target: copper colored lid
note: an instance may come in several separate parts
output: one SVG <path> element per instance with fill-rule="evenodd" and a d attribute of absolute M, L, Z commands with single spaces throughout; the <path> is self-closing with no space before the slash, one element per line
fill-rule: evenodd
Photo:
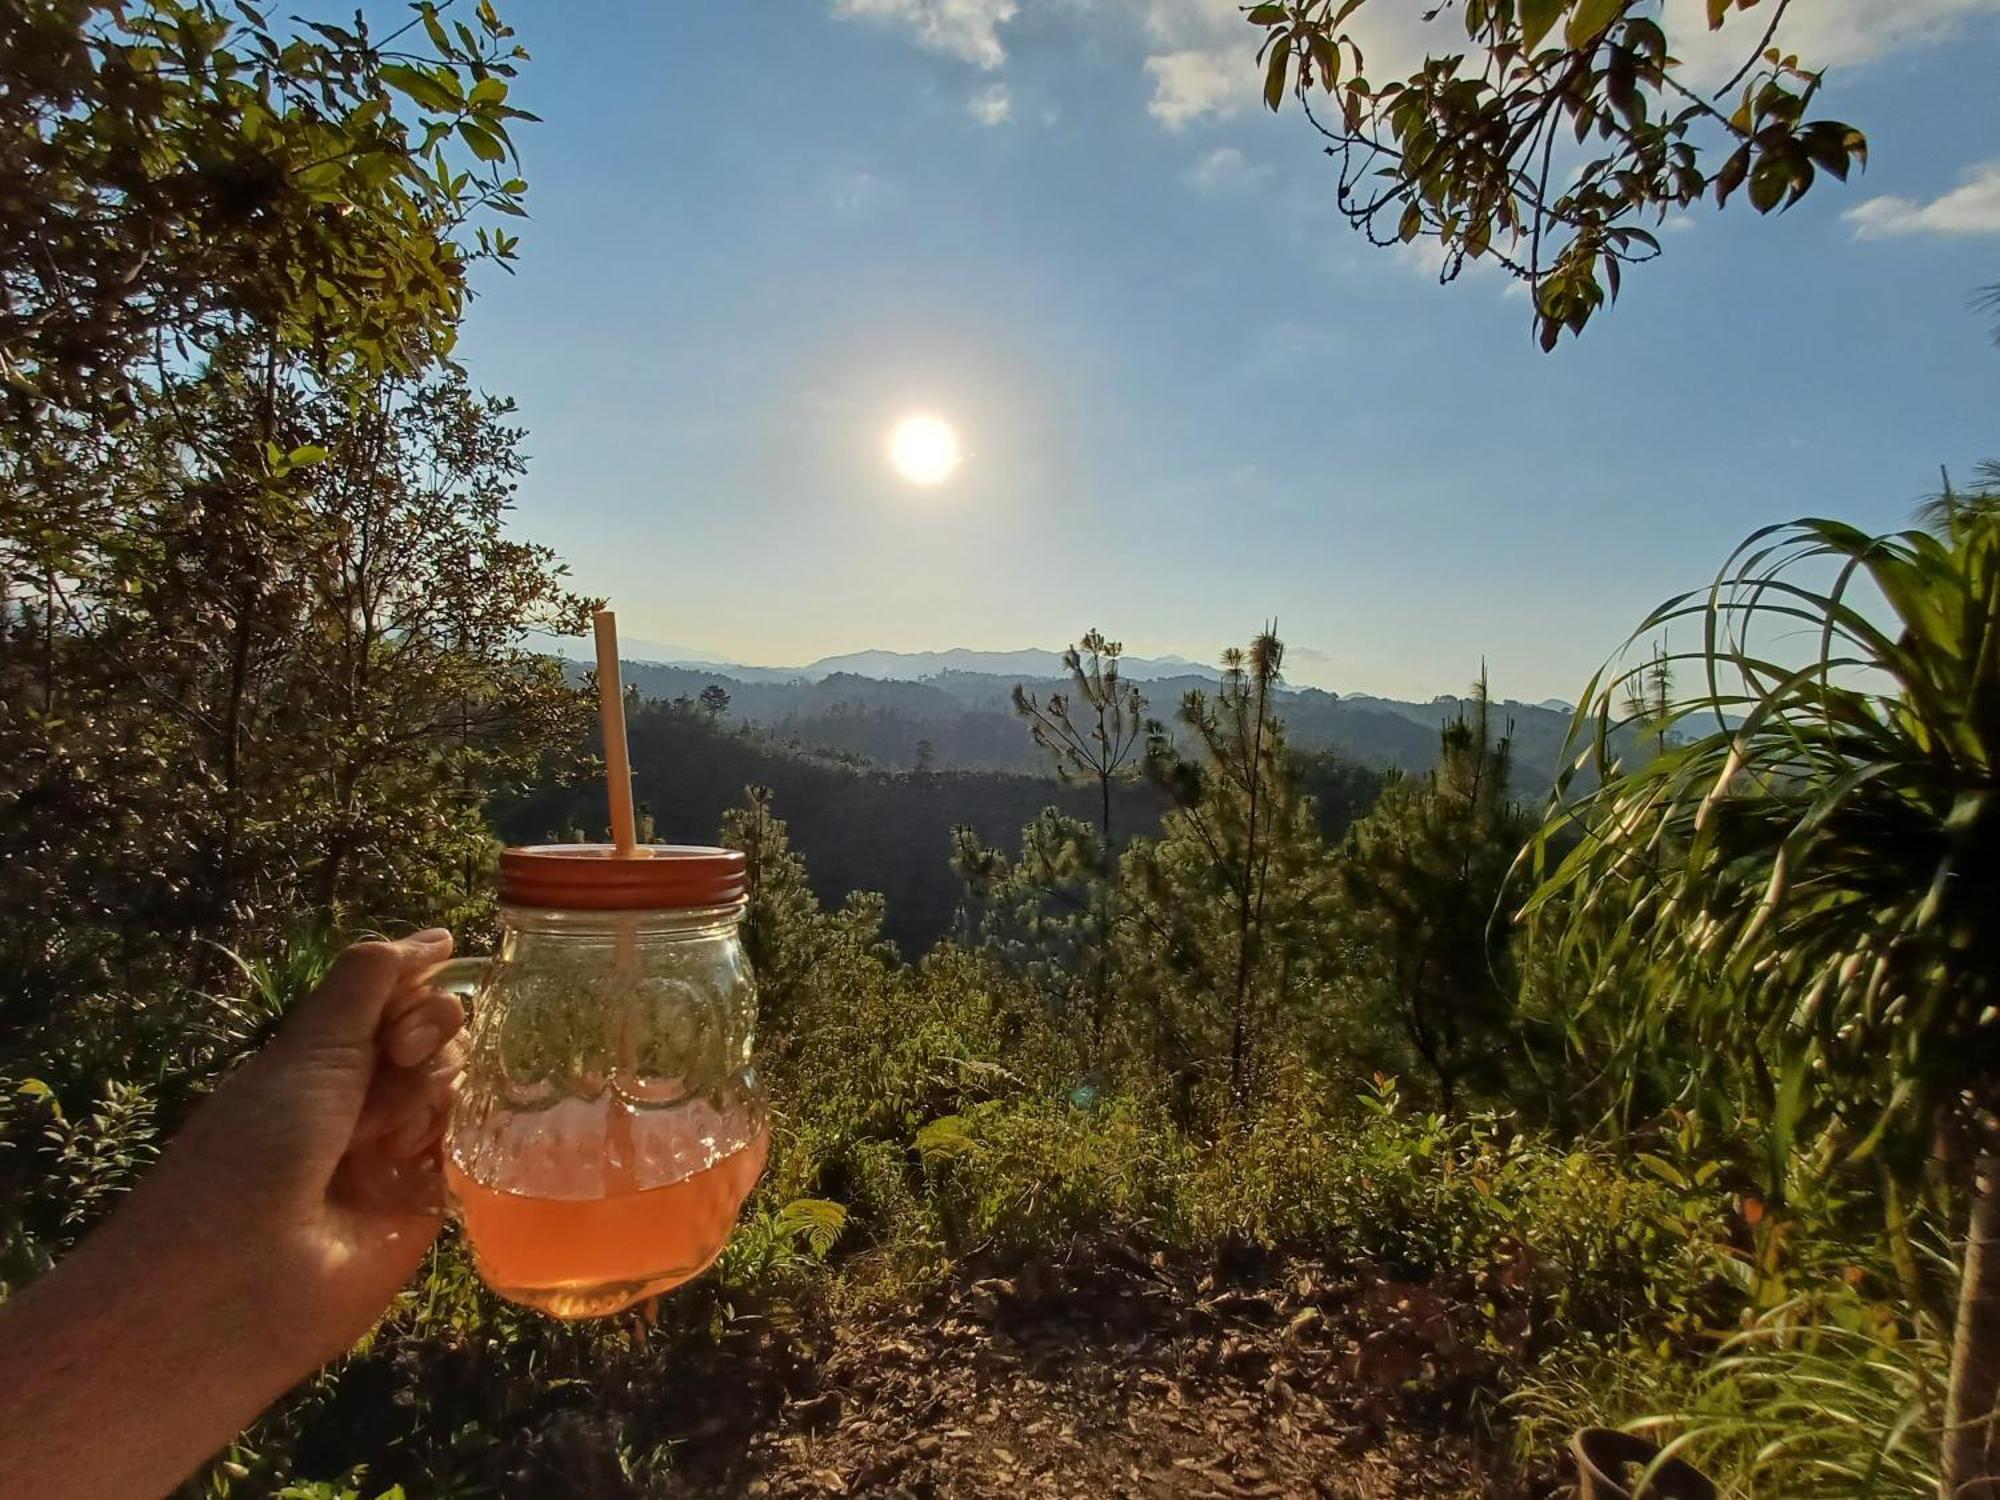
<path fill-rule="evenodd" d="M 745 856 L 738 850 L 700 846 L 640 845 L 634 856 L 618 857 L 612 845 L 557 844 L 506 848 L 500 856 L 500 901 L 506 905 L 585 910 L 643 910 L 729 906 L 745 896 Z"/>

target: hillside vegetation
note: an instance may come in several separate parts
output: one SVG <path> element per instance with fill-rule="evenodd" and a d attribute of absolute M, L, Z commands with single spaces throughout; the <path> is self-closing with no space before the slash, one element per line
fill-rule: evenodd
<path fill-rule="evenodd" d="M 575 1325 L 528 1313 L 483 1285 L 456 1228 L 402 1215 L 387 1238 L 424 1261 L 368 1334 L 274 1404 L 177 1492 L 193 1498 L 1205 1495 L 1547 1498 L 1578 1427 L 1625 1426 L 1704 1466 L 1725 1496 L 1992 1500 L 2000 1486 L 2000 480 L 1993 465 L 1894 532 L 1811 519 L 1766 527 L 1614 643 L 1571 717 L 1487 697 L 1401 706 L 1288 688 L 1273 630 L 1222 651 L 1215 672 L 1131 681 L 1117 641 L 1083 632 L 1052 680 L 947 672 L 917 683 L 835 674 L 805 685 L 635 667 L 630 746 L 649 833 L 740 848 L 752 878 L 740 928 L 772 1121 L 769 1163 L 718 1261 L 673 1295 Z M 351 939 L 448 924 L 464 952 L 491 951 L 504 841 L 593 837 L 605 802 L 591 690 L 536 643 L 578 635 L 593 611 L 552 553 L 512 533 L 526 433 L 452 361 L 475 273 L 513 260 L 522 202 L 509 81 L 526 58 L 492 4 L 406 16 L 394 40 L 209 0 L 29 3 L 0 105 L 22 160 L 0 209 L 0 1337 L 20 1295 L 120 1208 L 193 1113 L 289 1024 Z M 1748 54 L 1737 114 L 1681 97 L 1682 8 L 1603 0 L 1447 7 L 1450 57 L 1371 89 L 1342 26 L 1356 1 L 1252 5 L 1270 108 L 1317 88 L 1334 154 L 1360 153 L 1400 235 L 1515 268 L 1545 348 L 1582 329 L 1656 240 L 1633 222 L 1738 190 L 1766 213 L 1861 157 L 1863 138 L 1810 112 L 1820 82 L 1737 5 L 1706 8 Z M 355 1084 L 316 1179 L 260 1187 L 288 1233 L 302 1204 L 353 1215 L 351 1132 L 379 1078 L 374 1012 L 346 1007 L 355 1034 L 294 1030 L 270 1060 Z M 229 1325 L 283 1343 L 263 1266 Z M 1547 174 L 1566 131 L 1600 142 L 1558 197 Z M 84 1336 L 27 1372 L 94 1370 Z M 202 1373 L 166 1359 L 125 1364 L 200 1389 Z M 142 1329 L 187 1322 L 144 1285 Z M 103 1410 L 101 1444 L 121 1445 L 130 1412 Z M 272 1119 L 314 1090 L 266 1090 Z"/>
<path fill-rule="evenodd" d="M 1079 819 L 1089 816 L 1095 790 L 1058 781 L 1045 772 L 899 771 L 779 743 L 775 735 L 739 727 L 685 702 L 654 700 L 628 713 L 636 801 L 655 837 L 672 842 L 709 842 L 749 786 L 764 786 L 806 862 L 813 891 L 822 904 L 835 907 L 857 892 L 884 897 L 883 933 L 905 954 L 920 954 L 951 932 L 962 900 L 961 882 L 952 867 L 953 833 L 962 827 L 986 843 L 1015 848 L 1022 829 L 1048 806 Z M 586 783 L 545 787 L 495 807 L 496 827 L 509 843 L 605 837 L 602 789 Z M 1312 793 L 1321 836 L 1335 841 L 1380 792 L 1382 774 L 1322 751 L 1294 757 L 1297 774 Z M 1156 831 L 1168 801 L 1155 786 L 1126 780 L 1112 791 L 1119 825 L 1145 834 Z M 1010 713 L 1010 733 L 1033 749 L 1032 742 Z"/>
<path fill-rule="evenodd" d="M 1009 708 L 1012 690 L 1018 684 L 1043 697 L 1066 686 L 1062 678 L 949 671 L 914 682 L 841 672 L 787 682 L 741 680 L 723 668 L 709 669 L 626 662 L 626 679 L 645 699 L 694 699 L 711 686 L 728 693 L 727 718 L 763 728 L 780 743 L 847 753 L 888 769 L 913 769 L 927 743 L 936 769 L 1035 771 L 1046 769 Z M 1416 703 L 1280 686 L 1278 697 L 1295 748 L 1328 750 L 1370 767 L 1422 773 L 1435 763 L 1439 732 L 1470 700 L 1461 696 Z M 1544 796 L 1558 773 L 1572 715 L 1558 709 L 1509 701 L 1495 706 L 1515 740 L 1515 787 L 1522 796 Z M 1149 677 L 1138 683 L 1154 714 L 1171 728 L 1174 708 L 1188 691 L 1213 691 L 1213 672 Z"/>

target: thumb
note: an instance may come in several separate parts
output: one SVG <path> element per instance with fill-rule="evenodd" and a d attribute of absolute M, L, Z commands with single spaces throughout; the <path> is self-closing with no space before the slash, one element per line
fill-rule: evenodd
<path fill-rule="evenodd" d="M 450 932 L 436 927 L 393 942 L 375 941 L 358 943 L 345 948 L 319 986 L 292 1010 L 279 1037 L 284 1047 L 332 1059 L 332 1055 L 356 1051 L 367 1052 L 367 1068 L 372 1072 L 376 1032 L 386 1005 L 395 994 L 449 956 L 453 945 Z"/>

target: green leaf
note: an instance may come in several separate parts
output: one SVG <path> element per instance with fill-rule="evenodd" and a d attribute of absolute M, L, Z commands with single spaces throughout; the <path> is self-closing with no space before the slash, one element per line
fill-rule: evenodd
<path fill-rule="evenodd" d="M 1655 1176 L 1681 1190 L 1688 1190 L 1691 1185 L 1685 1175 L 1664 1159 L 1648 1153 L 1635 1153 L 1634 1160 Z"/>
<path fill-rule="evenodd" d="M 328 451 L 323 445 L 309 444 L 294 448 L 286 457 L 286 463 L 293 468 L 308 466 L 324 462 L 328 456 Z"/>
<path fill-rule="evenodd" d="M 498 162 L 505 158 L 506 150 L 498 140 L 486 129 L 469 121 L 461 121 L 457 127 L 458 133 L 478 159 L 487 162 Z"/>
<path fill-rule="evenodd" d="M 1622 13 L 1625 7 L 1625 0 L 1577 0 L 1566 26 L 1566 40 L 1572 48 L 1584 49 L 1598 39 Z"/>
<path fill-rule="evenodd" d="M 1568 0 L 1520 0 L 1519 13 L 1523 45 L 1528 51 L 1533 51 L 1547 35 L 1567 7 Z"/>
<path fill-rule="evenodd" d="M 1289 16 L 1285 5 L 1274 3 L 1262 3 L 1252 7 L 1247 14 L 1247 19 L 1251 24 L 1268 27 L 1285 22 Z"/>
<path fill-rule="evenodd" d="M 1309 47 L 1320 86 L 1330 92 L 1337 86 L 1340 67 L 1340 55 L 1338 46 L 1321 32 L 1315 31 L 1309 34 Z"/>
<path fill-rule="evenodd" d="M 47 1105 L 57 1119 L 63 1118 L 59 1101 L 50 1085 L 38 1078 L 29 1077 L 22 1080 L 15 1088 L 16 1094 L 37 1100 Z"/>
<path fill-rule="evenodd" d="M 1751 156 L 1751 146 L 1746 143 L 1731 156 L 1717 173 L 1714 179 L 1718 207 L 1726 205 L 1729 196 L 1741 185 L 1748 173 Z"/>
<path fill-rule="evenodd" d="M 780 1233 L 788 1238 L 797 1237 L 804 1239 L 809 1250 L 815 1257 L 825 1258 L 847 1222 L 847 1211 L 841 1204 L 829 1200 L 802 1198 L 788 1201 L 776 1215 L 775 1224 Z"/>
<path fill-rule="evenodd" d="M 966 1119 L 958 1115 L 948 1115 L 932 1121 L 920 1130 L 915 1139 L 916 1148 L 922 1156 L 958 1157 L 971 1154 L 977 1149 L 977 1142 L 970 1133 Z"/>
<path fill-rule="evenodd" d="M 468 97 L 468 102 L 473 106 L 504 101 L 509 91 L 509 87 L 505 80 L 490 75 L 477 81 L 474 85 Z"/>
<path fill-rule="evenodd" d="M 1422 227 L 1423 219 L 1420 205 L 1413 201 L 1406 205 L 1399 224 L 1399 237 L 1405 244 L 1415 239 Z"/>
<path fill-rule="evenodd" d="M 1268 109 L 1274 112 L 1281 107 L 1285 92 L 1288 65 L 1292 54 L 1292 38 L 1290 32 L 1274 38 L 1269 56 L 1263 96 Z"/>
<path fill-rule="evenodd" d="M 1776 152 L 1766 152 L 1759 160 L 1750 177 L 1749 186 L 1749 199 L 1759 213 L 1768 213 L 1782 200 L 1791 180 L 1791 174 L 1782 156 Z"/>
<path fill-rule="evenodd" d="M 426 71 L 404 64 L 387 64 L 380 69 L 380 76 L 384 83 L 409 97 L 422 108 L 440 111 L 455 108 L 453 97 Z"/>
<path fill-rule="evenodd" d="M 427 4 L 422 7 L 422 22 L 431 42 L 442 55 L 449 56 L 452 50 L 449 38 L 438 19 L 435 6 Z"/>
<path fill-rule="evenodd" d="M 1809 1081 L 1811 1056 L 1803 1049 L 1794 1053 L 1785 1066 L 1773 1105 L 1766 1138 L 1767 1168 L 1771 1192 L 1782 1200 L 1785 1192 L 1788 1166 L 1796 1135 L 1797 1127 L 1805 1112 L 1806 1089 Z"/>

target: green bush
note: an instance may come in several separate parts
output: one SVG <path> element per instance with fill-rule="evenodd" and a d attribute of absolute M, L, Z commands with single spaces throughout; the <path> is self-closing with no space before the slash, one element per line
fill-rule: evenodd
<path fill-rule="evenodd" d="M 1604 1347 L 1580 1341 L 1532 1376 L 1517 1395 L 1520 1446 L 1527 1452 L 1549 1449 L 1579 1425 L 1626 1425 L 1700 1465 L 1730 1497 L 1809 1495 L 1834 1500 L 1928 1500 L 1939 1492 L 1937 1456 L 1947 1347 L 1941 1329 L 1843 1278 L 1764 1310 L 1736 1333 L 1710 1341 L 1706 1358 L 1694 1359 L 1670 1343 L 1627 1339 Z"/>
<path fill-rule="evenodd" d="M 1185 1238 L 1184 1191 L 1186 1146 L 1128 1102 L 1093 1111 L 1065 1102 L 991 1101 L 932 1121 L 915 1135 L 931 1206 L 948 1246 L 957 1254 L 984 1252 L 1018 1253 L 1051 1249 L 1086 1231 L 1127 1226 L 1175 1239 Z"/>

